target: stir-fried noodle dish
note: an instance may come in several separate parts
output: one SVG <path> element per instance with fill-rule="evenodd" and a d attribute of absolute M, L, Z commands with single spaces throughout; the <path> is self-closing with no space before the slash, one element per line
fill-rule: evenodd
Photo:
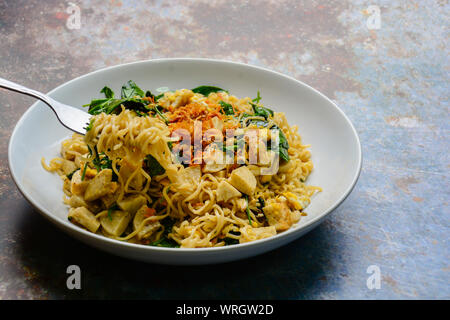
<path fill-rule="evenodd" d="M 297 126 L 290 126 L 283 112 L 275 112 L 262 104 L 259 90 L 255 98 L 239 98 L 220 88 L 212 86 L 202 86 L 192 89 L 168 90 L 158 95 L 143 91 L 132 81 L 128 81 L 121 89 L 120 99 L 108 86 L 101 89 L 104 99 L 95 99 L 85 106 L 92 116 L 90 123 L 86 124 L 86 136 L 74 134 L 61 144 L 61 156 L 53 159 L 47 164 L 43 158 L 42 164 L 46 170 L 59 174 L 63 181 L 64 203 L 69 206 L 68 220 L 78 226 L 113 239 L 145 245 L 168 247 L 199 248 L 232 245 L 270 237 L 289 229 L 301 219 L 313 195 L 322 189 L 304 184 L 313 168 L 309 146 L 302 144 Z"/>

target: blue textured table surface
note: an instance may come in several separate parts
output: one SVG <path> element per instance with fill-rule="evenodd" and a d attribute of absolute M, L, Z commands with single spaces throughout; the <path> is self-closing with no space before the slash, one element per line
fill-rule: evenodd
<path fill-rule="evenodd" d="M 172 267 L 139 263 L 109 255 L 82 244 L 62 233 L 40 216 L 20 194 L 9 175 L 7 164 L 7 144 L 14 125 L 34 100 L 4 91 L 0 92 L 0 289 L 0 299 L 91 298 L 182 298 L 387 299 L 450 298 L 449 231 L 449 47 L 449 5 L 447 0 L 395 1 L 220 1 L 74 1 L 76 8 L 63 1 L 32 1 L 0 1 L 0 76 L 45 92 L 66 81 L 90 71 L 125 62 L 164 57 L 206 57 L 233 60 L 265 67 L 290 75 L 318 89 L 335 101 L 352 120 L 361 138 L 364 160 L 360 180 L 348 199 L 321 225 L 302 238 L 286 246 L 261 256 L 227 264 L 198 267 Z M 82 290 L 68 290 L 66 268 L 72 264 L 80 265 L 82 273 Z M 380 289 L 368 289 L 369 266 L 378 266 L 381 276 Z M 79 28 L 75 16 L 78 9 L 81 17 Z"/>

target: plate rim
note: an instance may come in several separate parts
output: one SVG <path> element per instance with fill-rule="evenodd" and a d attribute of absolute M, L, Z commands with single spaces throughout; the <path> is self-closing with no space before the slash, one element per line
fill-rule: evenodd
<path fill-rule="evenodd" d="M 283 232 L 271 237 L 267 238 L 230 246 L 202 248 L 171 248 L 152 246 L 148 246 L 126 242 L 109 238 L 104 236 L 95 234 L 74 225 L 51 214 L 51 212 L 34 201 L 32 196 L 28 194 L 22 186 L 22 183 L 16 175 L 11 157 L 14 142 L 18 131 L 29 114 L 40 102 L 39 100 L 32 104 L 22 115 L 15 125 L 8 143 L 8 167 L 14 182 L 21 193 L 45 218 L 57 226 L 79 234 L 82 236 L 88 236 L 100 241 L 104 241 L 112 245 L 127 247 L 136 250 L 164 252 L 173 254 L 177 252 L 182 254 L 188 252 L 204 253 L 234 251 L 245 248 L 261 246 L 268 242 L 275 242 L 296 233 L 300 233 L 305 230 L 309 231 L 315 225 L 325 218 L 345 201 L 356 185 L 361 173 L 363 156 L 361 142 L 358 133 L 353 124 L 346 114 L 341 110 L 337 104 L 318 90 L 303 82 L 283 73 L 263 67 L 245 63 L 222 59 L 200 58 L 161 58 L 135 61 L 106 67 L 84 74 L 61 84 L 47 93 L 50 96 L 62 87 L 95 74 L 132 65 L 157 63 L 166 62 L 190 61 L 237 65 L 243 67 L 250 68 L 269 73 L 286 78 L 312 91 L 330 103 L 339 113 L 350 127 L 354 137 L 356 138 L 357 152 L 357 169 L 352 178 L 352 181 L 340 198 L 329 208 L 299 227 L 293 227 Z"/>

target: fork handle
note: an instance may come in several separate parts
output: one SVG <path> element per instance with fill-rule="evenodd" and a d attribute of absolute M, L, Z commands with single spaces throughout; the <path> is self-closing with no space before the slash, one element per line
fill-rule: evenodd
<path fill-rule="evenodd" d="M 44 102 L 48 105 L 53 108 L 52 103 L 54 103 L 54 100 L 48 96 L 40 92 L 26 87 L 5 79 L 1 78 L 0 79 L 0 87 L 9 90 L 28 95 L 36 98 Z"/>

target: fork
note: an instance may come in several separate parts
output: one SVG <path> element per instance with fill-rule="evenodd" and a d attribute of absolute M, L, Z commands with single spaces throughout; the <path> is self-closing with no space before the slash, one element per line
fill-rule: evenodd
<path fill-rule="evenodd" d="M 36 91 L 15 83 L 2 78 L 0 78 L 0 87 L 9 90 L 28 95 L 36 98 L 42 101 L 50 107 L 55 113 L 57 118 L 63 126 L 75 132 L 80 134 L 85 135 L 86 132 L 85 127 L 89 124 L 91 115 L 81 110 L 71 106 L 63 104 L 44 94 L 40 92 Z"/>

